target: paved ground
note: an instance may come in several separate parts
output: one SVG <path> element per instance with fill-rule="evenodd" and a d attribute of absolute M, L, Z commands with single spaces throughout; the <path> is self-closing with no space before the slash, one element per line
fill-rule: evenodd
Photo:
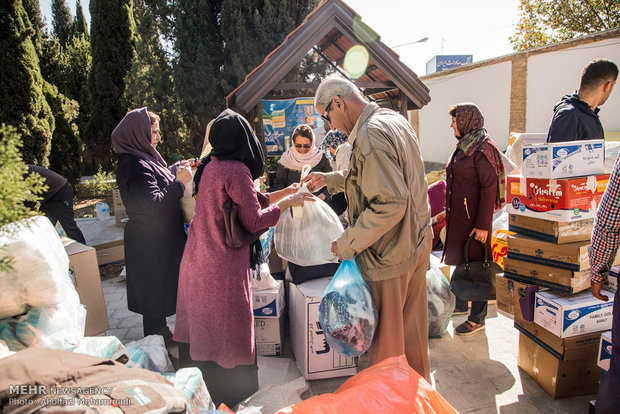
<path fill-rule="evenodd" d="M 455 316 L 443 338 L 430 340 L 431 366 L 433 382 L 437 390 L 461 413 L 533 413 L 587 413 L 588 402 L 595 396 L 578 397 L 554 401 L 526 374 L 517 368 L 518 342 L 518 331 L 514 329 L 512 319 L 496 312 L 494 305 L 490 305 L 486 330 L 466 337 L 453 335 L 453 327 L 464 321 L 466 316 Z M 141 316 L 127 310 L 125 281 L 119 277 L 102 281 L 111 329 L 106 334 L 117 336 L 123 343 L 142 338 L 142 323 Z M 291 370 L 296 370 L 295 365 L 287 361 L 286 357 L 293 358 L 290 347 L 285 344 L 284 358 L 259 357 L 259 379 L 261 389 L 286 382 L 299 375 L 298 371 L 291 376 Z M 302 394 L 303 398 L 335 390 L 346 378 L 308 381 L 309 389 Z M 295 402 L 295 397 L 287 397 L 290 403 Z M 283 374 L 273 376 L 274 372 Z M 169 318 L 171 324 L 175 318 Z"/>

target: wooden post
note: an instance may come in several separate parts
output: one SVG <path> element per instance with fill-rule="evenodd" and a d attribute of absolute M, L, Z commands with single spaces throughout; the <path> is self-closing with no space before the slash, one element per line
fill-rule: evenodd
<path fill-rule="evenodd" d="M 399 99 L 400 103 L 399 108 L 399 113 L 405 117 L 406 119 L 407 117 L 407 107 L 408 109 L 407 100 L 408 98 L 402 90 L 399 90 Z"/>

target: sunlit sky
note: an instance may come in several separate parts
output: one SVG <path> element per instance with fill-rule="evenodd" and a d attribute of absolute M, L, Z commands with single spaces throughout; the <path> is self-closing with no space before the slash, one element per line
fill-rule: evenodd
<path fill-rule="evenodd" d="M 379 34 L 383 43 L 391 47 L 401 56 L 401 60 L 419 75 L 426 75 L 426 63 L 436 55 L 462 55 L 472 54 L 474 62 L 508 54 L 514 52 L 508 38 L 514 34 L 514 27 L 518 19 L 518 10 L 519 0 L 346 0 L 345 3 L 358 13 L 363 21 Z M 40 0 L 41 10 L 48 23 L 51 22 L 51 0 Z M 88 0 L 80 0 L 89 23 Z M 75 10 L 75 0 L 65 0 L 73 14 Z M 427 42 L 411 44 L 399 47 L 394 46 L 415 42 L 424 38 L 428 38 Z"/>

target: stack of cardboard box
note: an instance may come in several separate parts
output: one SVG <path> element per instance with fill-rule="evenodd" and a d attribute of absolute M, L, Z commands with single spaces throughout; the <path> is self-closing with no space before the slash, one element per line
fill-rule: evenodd
<path fill-rule="evenodd" d="M 513 315 L 515 326 L 520 332 L 518 365 L 534 379 L 554 398 L 560 398 L 595 393 L 598 386 L 599 374 L 597 358 L 601 332 L 611 328 L 612 302 L 600 302 L 590 294 L 590 276 L 588 251 L 596 209 L 605 190 L 609 176 L 603 173 L 603 141 L 548 143 L 523 145 L 522 176 L 508 176 L 506 200 L 509 217 L 509 230 L 516 233 L 507 237 L 507 255 L 504 259 L 504 275 L 497 278 L 497 308 Z"/>

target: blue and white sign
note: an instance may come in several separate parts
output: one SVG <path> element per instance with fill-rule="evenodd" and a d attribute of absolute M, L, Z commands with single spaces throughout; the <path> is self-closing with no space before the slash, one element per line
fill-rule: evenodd
<path fill-rule="evenodd" d="M 292 134 L 295 128 L 301 124 L 306 124 L 315 130 L 323 131 L 324 124 L 319 114 L 315 111 L 313 98 L 296 98 L 285 100 L 263 100 L 263 126 L 266 146 L 268 155 L 280 155 L 290 147 Z"/>

